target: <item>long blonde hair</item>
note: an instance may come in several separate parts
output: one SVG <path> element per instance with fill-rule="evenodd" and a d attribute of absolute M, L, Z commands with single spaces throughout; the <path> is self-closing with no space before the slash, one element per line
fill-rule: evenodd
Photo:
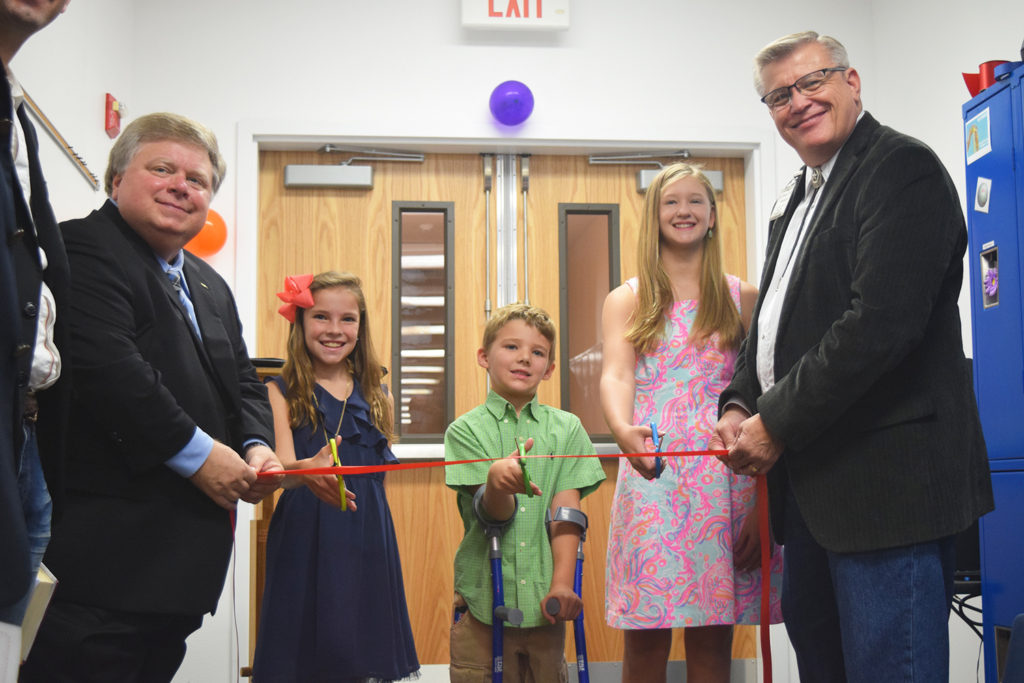
<path fill-rule="evenodd" d="M 391 441 L 395 441 L 394 418 L 390 403 L 382 387 L 383 369 L 371 342 L 366 305 L 360 279 L 354 274 L 328 271 L 315 276 L 310 287 L 311 292 L 339 287 L 347 289 L 356 299 L 359 311 L 358 340 L 352 353 L 345 359 L 354 381 L 358 381 L 363 394 L 369 404 L 372 423 Z M 315 427 L 319 424 L 318 413 L 313 401 L 313 391 L 316 382 L 311 358 L 305 343 L 304 323 L 305 309 L 297 308 L 295 323 L 291 325 L 287 344 L 288 356 L 281 373 L 286 386 L 285 395 L 289 410 L 291 427 L 295 428 L 307 423 Z"/>
<path fill-rule="evenodd" d="M 690 345 L 704 343 L 716 332 L 719 336 L 719 347 L 725 349 L 737 348 L 743 336 L 742 322 L 736 305 L 731 296 L 723 265 L 720 229 L 717 219 L 717 206 L 713 187 L 699 165 L 676 163 L 662 169 L 646 190 L 639 240 L 638 259 L 638 302 L 625 338 L 641 353 L 650 353 L 664 333 L 665 318 L 674 300 L 671 282 L 661 262 L 660 204 L 664 188 L 682 178 L 693 177 L 700 182 L 706 192 L 714 221 L 703 244 L 699 285 L 700 291 L 698 309 L 690 335 Z"/>

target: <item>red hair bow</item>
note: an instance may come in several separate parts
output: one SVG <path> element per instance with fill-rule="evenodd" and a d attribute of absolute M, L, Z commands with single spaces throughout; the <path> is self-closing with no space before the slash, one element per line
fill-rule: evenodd
<path fill-rule="evenodd" d="M 314 277 L 311 273 L 306 275 L 286 276 L 285 281 L 285 291 L 277 293 L 278 298 L 285 302 L 277 311 L 292 324 L 295 324 L 296 308 L 311 308 L 314 304 L 314 299 L 309 288 Z"/>

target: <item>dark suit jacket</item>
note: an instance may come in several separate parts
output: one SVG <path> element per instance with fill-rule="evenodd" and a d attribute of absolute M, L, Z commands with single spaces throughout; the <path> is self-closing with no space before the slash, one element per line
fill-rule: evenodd
<path fill-rule="evenodd" d="M 30 561 L 25 526 L 17 487 L 16 454 L 20 452 L 21 403 L 18 382 L 21 339 L 18 310 L 19 299 L 14 268 L 14 254 L 17 244 L 16 178 L 8 141 L 0 152 L 0 219 L 2 223 L 3 241 L 0 245 L 0 320 L 5 321 L 0 327 L 0 518 L 3 522 L 0 526 L 0 606 L 7 606 L 20 599 L 30 586 Z M 10 95 L 6 77 L 1 79 L 0 103 L 3 113 L 0 123 L 0 138 L 9 141 L 13 123 Z"/>
<path fill-rule="evenodd" d="M 12 490 L 15 454 L 20 453 L 23 439 L 22 418 L 35 342 L 41 283 L 45 281 L 53 294 L 58 313 L 54 332 L 56 345 L 61 352 L 67 348 L 68 332 L 67 319 L 59 313 L 68 303 L 68 267 L 64 247 L 50 203 L 38 156 L 38 138 L 23 105 L 17 112 L 25 137 L 31 188 L 31 207 L 26 203 L 11 157 L 9 143 L 5 141 L 0 160 L 3 187 L 0 191 L 0 220 L 3 224 L 3 246 L 0 250 L 0 273 L 3 296 L 0 312 L 4 321 L 0 351 L 4 365 L 0 372 L 0 384 L 3 388 L 0 410 L 4 422 L 0 436 L 0 502 L 5 522 L 0 538 L 4 559 L 0 561 L 0 604 L 6 604 L 13 589 L 19 598 L 27 587 L 29 566 L 26 554 L 22 568 L 19 550 L 24 529 L 18 496 L 16 489 Z M 70 362 L 63 362 L 61 380 L 39 395 L 40 420 L 37 424 L 37 437 L 45 476 L 56 510 L 60 505 L 62 453 L 70 394 Z M 0 137 L 9 142 L 13 124 L 9 85 L 6 78 L 0 78 L 0 99 L 3 113 L 0 117 Z M 39 255 L 39 246 L 46 252 L 48 265 L 44 272 Z M 13 561 L 16 575 L 24 574 L 26 582 L 19 592 L 20 578 L 9 573 Z"/>
<path fill-rule="evenodd" d="M 38 445 L 44 474 L 54 507 L 54 515 L 58 517 L 62 510 L 63 477 L 63 462 L 66 445 L 65 441 L 71 396 L 73 362 L 69 353 L 70 341 L 69 317 L 60 313 L 70 308 L 70 273 L 64 243 L 48 198 L 47 186 L 38 160 L 38 137 L 23 106 L 18 113 L 21 120 L 29 153 L 32 194 L 31 209 L 39 245 L 45 252 L 48 264 L 42 276 L 54 297 L 56 312 L 54 340 L 58 349 L 62 354 L 61 376 L 56 383 L 38 394 L 39 418 L 36 427 Z M 39 270 L 32 268 L 27 279 L 19 273 L 19 290 L 26 289 L 33 293 L 37 302 L 39 289 Z M 38 253 L 33 248 L 32 255 L 38 264 Z"/>
<path fill-rule="evenodd" d="M 224 281 L 203 261 L 186 252 L 184 270 L 202 334 L 200 341 L 152 250 L 121 217 L 116 206 L 110 202 L 84 219 L 62 223 L 72 274 L 72 354 L 76 369 L 70 425 L 65 513 L 56 526 L 45 560 L 59 579 L 57 598 L 111 609 L 162 614 L 200 614 L 213 610 L 221 591 L 233 539 L 231 515 L 164 464 L 191 440 L 196 426 L 240 452 L 246 439 L 260 439 L 273 446 L 271 413 L 266 391 L 249 360 L 232 294 Z"/>
<path fill-rule="evenodd" d="M 767 257 L 753 325 L 741 349 L 732 383 L 722 394 L 720 406 L 737 397 L 757 410 L 769 431 L 787 447 L 769 476 L 774 531 L 781 542 L 784 492 L 790 486 L 813 536 L 825 548 L 840 552 L 866 551 L 926 541 L 961 531 L 993 506 L 987 457 L 971 383 L 964 358 L 958 305 L 967 235 L 954 185 L 935 154 L 921 142 L 883 126 L 866 113 L 843 147 L 825 186 L 796 263 L 780 319 L 774 358 L 776 385 L 762 394 L 756 375 L 757 321 L 763 297 L 778 260 L 779 246 L 800 195 L 795 192 L 783 216 L 771 223 Z"/>

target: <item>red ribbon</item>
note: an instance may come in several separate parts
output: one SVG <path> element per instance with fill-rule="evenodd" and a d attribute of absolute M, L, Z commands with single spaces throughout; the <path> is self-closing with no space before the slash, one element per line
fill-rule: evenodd
<path fill-rule="evenodd" d="M 366 474 L 390 471 L 442 467 L 487 462 L 494 462 L 493 457 L 467 460 L 451 461 L 417 461 L 378 465 L 354 465 L 279 471 L 268 471 L 257 473 L 258 478 L 283 475 L 287 476 L 324 475 L 344 475 Z M 535 458 L 578 458 L 611 457 L 625 458 L 632 457 L 651 457 L 653 453 L 630 453 L 632 454 L 584 455 L 575 455 L 559 454 L 555 455 L 529 454 L 520 457 L 528 459 Z M 698 450 L 657 454 L 665 457 L 715 456 L 728 454 L 728 450 Z"/>
<path fill-rule="evenodd" d="M 770 646 L 770 599 L 771 577 L 770 565 L 772 556 L 767 481 L 765 474 L 755 476 L 756 484 L 756 504 L 759 517 L 758 521 L 760 550 L 761 584 L 760 609 L 760 642 L 762 654 L 763 683 L 772 683 L 772 658 Z"/>
<path fill-rule="evenodd" d="M 772 683 L 772 668 L 770 644 L 770 600 L 771 578 L 770 570 L 771 556 L 771 545 L 767 482 L 764 473 L 754 477 L 756 481 L 756 504 L 757 508 L 760 546 L 761 587 L 760 606 L 760 643 L 762 654 L 763 683 Z M 380 465 L 354 466 L 338 466 L 298 470 L 259 472 L 257 477 L 323 475 L 353 475 L 392 471 L 440 467 L 487 462 L 494 462 L 493 457 L 467 460 L 451 461 L 417 461 Z M 653 453 L 631 453 L 615 455 L 531 455 L 519 456 L 525 458 L 536 458 L 651 457 Z M 728 450 L 703 450 L 657 453 L 662 457 L 727 456 Z"/>
<path fill-rule="evenodd" d="M 309 288 L 314 277 L 311 273 L 306 275 L 286 276 L 285 281 L 285 291 L 277 292 L 277 297 L 285 302 L 277 311 L 291 323 L 295 324 L 296 308 L 311 308 L 314 304 L 313 296 Z"/>

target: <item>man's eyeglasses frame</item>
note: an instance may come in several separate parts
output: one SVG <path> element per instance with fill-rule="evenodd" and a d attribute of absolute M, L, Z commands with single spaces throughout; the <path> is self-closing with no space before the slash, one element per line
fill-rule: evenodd
<path fill-rule="evenodd" d="M 802 76 L 790 85 L 777 88 L 765 94 L 760 100 L 773 111 L 787 106 L 791 101 L 791 90 L 795 89 L 803 95 L 808 95 L 819 91 L 825 84 L 832 73 L 846 71 L 851 67 L 829 67 L 813 71 Z"/>

